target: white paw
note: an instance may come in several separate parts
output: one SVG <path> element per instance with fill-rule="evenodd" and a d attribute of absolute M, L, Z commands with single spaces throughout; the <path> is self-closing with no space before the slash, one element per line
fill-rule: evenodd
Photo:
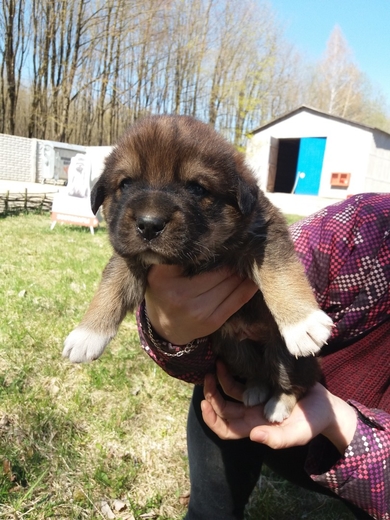
<path fill-rule="evenodd" d="M 293 325 L 286 326 L 281 329 L 281 333 L 284 339 L 289 352 L 296 357 L 314 355 L 319 352 L 321 348 L 326 342 L 330 335 L 333 324 L 332 320 L 322 310 L 317 310 L 312 312 L 303 320 Z"/>
<path fill-rule="evenodd" d="M 291 407 L 289 403 L 288 404 L 278 397 L 274 396 L 267 402 L 264 408 L 264 414 L 266 418 L 269 422 L 276 423 L 280 423 L 284 420 L 288 418 L 291 413 Z"/>
<path fill-rule="evenodd" d="M 243 394 L 243 402 L 245 406 L 250 407 L 263 403 L 267 400 L 270 392 L 266 385 L 260 385 L 258 386 L 251 386 L 246 389 Z"/>
<path fill-rule="evenodd" d="M 73 330 L 67 337 L 64 343 L 64 348 L 62 354 L 64 357 L 68 357 L 71 362 L 76 363 L 91 361 L 96 359 L 101 356 L 106 346 L 112 338 L 111 336 L 104 336 L 81 326 Z"/>

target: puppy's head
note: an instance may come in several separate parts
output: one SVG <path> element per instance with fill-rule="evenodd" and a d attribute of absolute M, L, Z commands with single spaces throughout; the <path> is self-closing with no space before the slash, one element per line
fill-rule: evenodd
<path fill-rule="evenodd" d="M 91 199 L 92 208 L 95 214 L 102 204 L 105 217 L 109 225 L 110 239 L 115 250 L 121 256 L 148 264 L 155 263 L 172 263 L 188 266 L 217 262 L 220 255 L 226 254 L 227 245 L 238 246 L 235 238 L 247 228 L 257 201 L 258 189 L 254 178 L 245 165 L 242 155 L 208 125 L 186 116 L 155 116 L 142 119 L 131 127 L 118 143 L 106 161 L 104 172 L 92 190 Z"/>

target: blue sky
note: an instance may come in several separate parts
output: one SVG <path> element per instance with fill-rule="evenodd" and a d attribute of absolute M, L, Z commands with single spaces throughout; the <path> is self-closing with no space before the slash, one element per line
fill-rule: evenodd
<path fill-rule="evenodd" d="M 358 68 L 368 76 L 373 86 L 378 86 L 386 97 L 388 106 L 390 106 L 390 0 L 269 0 L 280 21 L 286 32 L 287 39 L 292 43 L 309 59 L 314 61 L 321 57 L 325 50 L 327 41 L 335 25 L 339 25 L 346 40 L 353 53 L 355 62 Z"/>

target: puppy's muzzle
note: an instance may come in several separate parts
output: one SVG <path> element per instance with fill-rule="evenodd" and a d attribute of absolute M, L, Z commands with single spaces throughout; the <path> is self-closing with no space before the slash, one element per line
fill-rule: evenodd
<path fill-rule="evenodd" d="M 158 216 L 146 215 L 138 216 L 136 220 L 137 231 L 142 238 L 146 241 L 150 241 L 158 237 L 164 230 L 167 223 L 166 220 Z"/>

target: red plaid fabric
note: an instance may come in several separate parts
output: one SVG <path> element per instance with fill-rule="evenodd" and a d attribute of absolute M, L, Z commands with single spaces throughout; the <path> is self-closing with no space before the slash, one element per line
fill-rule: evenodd
<path fill-rule="evenodd" d="M 331 316 L 336 325 L 329 345 L 322 350 L 325 385 L 335 394 L 353 404 L 358 412 L 358 426 L 353 440 L 345 453 L 334 466 L 323 472 L 327 462 L 324 441 L 321 437 L 311 443 L 306 469 L 314 480 L 364 510 L 376 519 L 390 519 L 390 293 L 390 194 L 362 194 L 341 203 L 330 206 L 308 219 L 292 226 L 291 233 L 297 250 L 321 307 Z"/>
<path fill-rule="evenodd" d="M 176 354 L 183 350 L 183 346 L 175 346 L 159 337 L 155 331 L 153 332 L 154 344 L 151 339 L 148 330 L 145 317 L 145 308 L 143 303 L 139 308 L 136 314 L 138 329 L 141 345 L 147 354 L 166 372 L 173 377 L 193 384 L 202 385 L 206 374 L 215 372 L 216 355 L 213 353 L 211 343 L 208 337 L 195 340 L 196 348 L 188 354 L 184 353 L 180 356 L 172 357 L 172 354 Z M 160 348 L 158 350 L 155 345 L 156 341 Z"/>
<path fill-rule="evenodd" d="M 344 340 L 356 337 L 390 318 L 390 194 L 361 194 L 340 203 L 332 205 L 312 216 L 291 226 L 291 234 L 298 254 L 303 264 L 320 306 L 333 320 L 336 325 L 332 338 Z"/>
<path fill-rule="evenodd" d="M 369 409 L 364 406 L 353 401 L 349 401 L 358 411 L 358 419 L 357 428 L 353 439 L 342 457 L 331 467 L 323 473 L 323 465 L 327 463 L 326 448 L 324 441 L 321 437 L 313 440 L 309 448 L 309 453 L 306 464 L 306 468 L 312 479 L 365 511 L 374 518 L 380 520 L 388 520 L 390 516 L 390 415 L 382 411 Z"/>

